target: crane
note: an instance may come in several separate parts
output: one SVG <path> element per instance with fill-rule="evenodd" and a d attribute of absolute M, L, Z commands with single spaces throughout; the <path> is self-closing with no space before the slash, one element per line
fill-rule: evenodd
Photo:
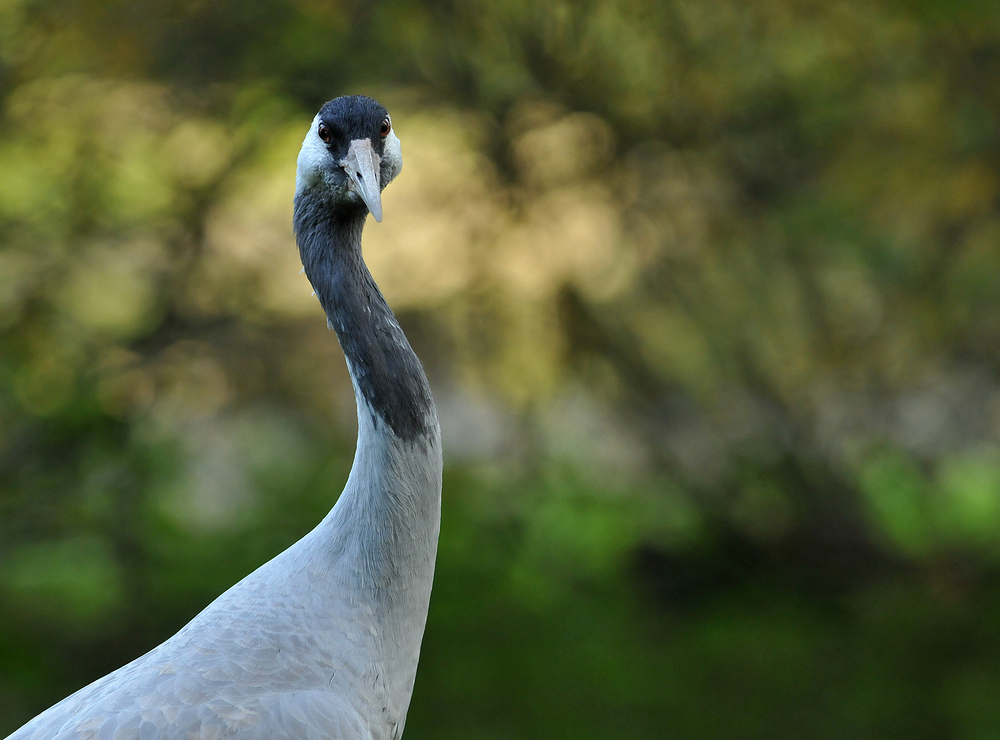
<path fill-rule="evenodd" d="M 362 259 L 361 234 L 368 214 L 382 221 L 381 191 L 402 169 L 401 147 L 385 107 L 365 96 L 344 96 L 326 103 L 313 120 L 298 155 L 293 225 L 305 271 L 346 356 L 356 398 L 359 430 L 354 463 L 342 494 L 326 517 L 307 535 L 222 594 L 176 634 L 141 657 L 72 694 L 11 734 L 7 740 L 291 740 L 392 740 L 401 736 L 412 692 L 431 591 L 440 521 L 442 458 L 439 425 L 429 386 L 421 365 Z"/>

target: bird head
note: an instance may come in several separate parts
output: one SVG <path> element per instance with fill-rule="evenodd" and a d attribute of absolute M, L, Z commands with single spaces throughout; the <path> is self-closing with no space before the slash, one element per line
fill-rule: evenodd
<path fill-rule="evenodd" d="M 381 191 L 402 169 L 400 142 L 392 129 L 391 119 L 385 108 L 373 99 L 363 96 L 343 96 L 327 102 L 315 117 L 303 142 L 297 162 L 296 189 L 297 196 L 307 193 L 329 199 L 335 207 L 351 210 L 367 209 L 379 223 L 382 219 Z"/>

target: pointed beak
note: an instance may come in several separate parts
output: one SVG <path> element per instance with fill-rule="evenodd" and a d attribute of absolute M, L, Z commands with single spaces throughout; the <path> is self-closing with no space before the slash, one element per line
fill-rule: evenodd
<path fill-rule="evenodd" d="M 360 196 L 377 222 L 381 222 L 382 218 L 381 189 L 379 183 L 381 158 L 374 152 L 370 139 L 351 141 L 347 156 L 340 163 L 347 173 L 349 187 Z"/>

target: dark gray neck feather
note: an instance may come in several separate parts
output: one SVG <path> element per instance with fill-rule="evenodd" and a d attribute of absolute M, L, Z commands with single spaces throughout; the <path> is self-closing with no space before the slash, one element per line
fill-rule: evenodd
<path fill-rule="evenodd" d="M 435 423 L 432 397 L 422 366 L 364 263 L 361 251 L 361 236 L 367 212 L 339 210 L 307 191 L 296 195 L 294 217 L 295 233 L 305 271 L 340 342 L 357 388 L 371 410 L 376 429 L 384 422 L 400 440 L 412 442 L 431 434 Z"/>

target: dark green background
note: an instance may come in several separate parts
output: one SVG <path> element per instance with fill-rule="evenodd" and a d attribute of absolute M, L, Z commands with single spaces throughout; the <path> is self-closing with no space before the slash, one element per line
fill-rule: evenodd
<path fill-rule="evenodd" d="M 262 237 L 254 214 L 290 204 L 296 146 L 319 104 L 340 93 L 367 92 L 389 105 L 407 165 L 386 196 L 386 224 L 368 226 L 369 257 L 383 234 L 427 234 L 428 275 L 409 277 L 372 265 L 427 368 L 442 410 L 446 460 L 442 535 L 434 595 L 406 734 L 407 738 L 1000 738 L 1000 5 L 985 0 L 908 2 L 516 0 L 324 2 L 320 0 L 73 2 L 6 0 L 0 4 L 0 734 L 166 638 L 226 587 L 308 531 L 334 503 L 353 456 L 353 407 L 342 359 L 317 305 L 281 303 L 296 294 L 290 224 Z"/>

